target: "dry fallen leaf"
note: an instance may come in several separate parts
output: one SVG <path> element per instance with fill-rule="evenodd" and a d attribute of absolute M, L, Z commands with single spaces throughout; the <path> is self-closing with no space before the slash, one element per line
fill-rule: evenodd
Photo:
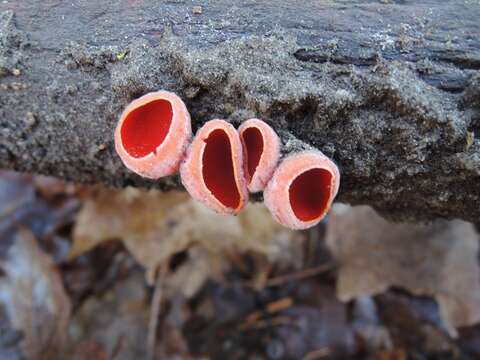
<path fill-rule="evenodd" d="M 225 255 L 236 250 L 243 252 L 249 251 L 265 255 L 272 261 L 286 258 L 289 253 L 295 233 L 275 223 L 266 209 L 262 204 L 251 204 L 238 216 L 223 216 L 215 213 L 193 200 L 184 192 L 174 192 L 164 193 L 154 190 L 146 192 L 131 188 L 122 191 L 101 189 L 85 200 L 84 205 L 78 216 L 73 235 L 74 243 L 71 256 L 77 256 L 105 241 L 119 238 L 139 263 L 146 267 L 149 272 L 148 280 L 151 284 L 156 267 L 175 254 L 186 250 L 191 261 L 187 265 L 191 279 L 187 282 L 182 282 L 185 295 L 191 296 L 207 278 L 219 273 L 225 263 Z M 185 271 L 178 269 L 178 278 L 185 278 Z"/>
<path fill-rule="evenodd" d="M 57 272 L 52 259 L 39 248 L 34 237 L 28 230 L 19 229 L 15 241 L 8 251 L 6 260 L 1 261 L 0 265 L 5 275 L 0 281 L 0 301 L 5 307 L 13 327 L 23 332 L 22 350 L 27 359 L 52 359 L 58 357 L 65 345 L 68 321 L 70 317 L 71 307 L 70 301 L 64 289 L 61 278 Z"/>
<path fill-rule="evenodd" d="M 480 271 L 477 258 L 478 248 L 478 235 L 471 224 L 461 221 L 437 221 L 430 225 L 421 225 L 390 223 L 375 213 L 373 209 L 367 206 L 349 207 L 342 205 L 336 205 L 333 210 L 328 224 L 326 239 L 328 245 L 340 264 L 337 286 L 337 294 L 343 302 L 359 296 L 378 294 L 393 286 L 402 287 L 417 295 L 433 295 L 439 304 L 441 315 L 451 336 L 456 336 L 456 327 L 470 325 L 480 321 Z"/>

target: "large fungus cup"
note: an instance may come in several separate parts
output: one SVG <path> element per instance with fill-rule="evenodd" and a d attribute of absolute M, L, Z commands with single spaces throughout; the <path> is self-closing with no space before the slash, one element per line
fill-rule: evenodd
<path fill-rule="evenodd" d="M 240 135 L 244 150 L 245 173 L 247 178 L 247 186 L 250 192 L 257 192 L 263 190 L 272 176 L 278 162 L 280 155 L 280 141 L 278 136 L 270 126 L 261 120 L 257 119 L 250 119 L 241 124 L 238 131 Z"/>
<path fill-rule="evenodd" d="M 184 159 L 185 152 L 192 135 L 190 115 L 184 103 L 176 94 L 165 91 L 157 91 L 145 95 L 131 102 L 125 109 L 120 118 L 115 131 L 115 149 L 126 167 L 145 178 L 156 179 L 173 174 L 178 171 L 180 163 Z"/>
<path fill-rule="evenodd" d="M 223 120 L 211 120 L 206 123 L 197 132 L 188 150 L 185 161 L 181 164 L 180 171 L 182 183 L 193 198 L 219 213 L 224 214 L 238 214 L 244 207 L 248 199 L 248 192 L 245 179 L 243 164 L 243 149 L 238 133 L 232 125 Z"/>
<path fill-rule="evenodd" d="M 304 229 L 314 226 L 325 217 L 339 189 L 340 175 L 338 168 L 333 162 L 319 151 L 305 151 L 289 155 L 282 161 L 274 173 L 264 192 L 264 201 L 273 216 L 280 224 L 293 229 Z"/>

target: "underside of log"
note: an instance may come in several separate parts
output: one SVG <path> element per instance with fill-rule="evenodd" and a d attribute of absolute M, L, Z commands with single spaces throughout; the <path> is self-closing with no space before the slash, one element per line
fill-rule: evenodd
<path fill-rule="evenodd" d="M 102 183 L 115 186 L 154 186 L 165 190 L 180 186 L 177 177 L 147 182 L 124 168 L 113 148 L 113 131 L 120 112 L 129 101 L 147 92 L 162 89 L 173 91 L 184 99 L 191 113 L 194 130 L 212 118 L 224 118 L 236 125 L 250 117 L 259 117 L 269 122 L 278 132 L 287 131 L 333 158 L 341 168 L 342 180 L 338 199 L 343 202 L 372 205 L 384 215 L 397 220 L 424 220 L 438 217 L 459 218 L 479 223 L 480 215 L 480 3 L 476 1 L 375 1 L 298 1 L 284 0 L 205 1 L 105 0 L 0 1 L 0 167 L 55 176 L 81 183 Z"/>

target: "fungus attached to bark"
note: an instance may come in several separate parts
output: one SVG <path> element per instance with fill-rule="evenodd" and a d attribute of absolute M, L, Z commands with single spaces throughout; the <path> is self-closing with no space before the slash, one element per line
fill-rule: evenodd
<path fill-rule="evenodd" d="M 140 175 L 148 178 L 155 179 L 173 174 L 178 171 L 180 163 L 183 158 L 192 134 L 190 116 L 186 107 L 182 100 L 173 93 L 165 91 L 160 91 L 147 94 L 131 102 L 124 110 L 117 125 L 115 132 L 115 148 L 126 167 Z"/>
<path fill-rule="evenodd" d="M 274 173 L 264 192 L 264 202 L 276 220 L 283 225 L 293 229 L 305 229 L 315 225 L 326 215 L 338 191 L 340 179 L 339 171 L 336 165 L 319 151 L 305 151 L 287 156 L 280 164 Z"/>
<path fill-rule="evenodd" d="M 248 198 L 248 191 L 246 185 L 243 166 L 243 149 L 238 133 L 232 125 L 223 120 L 211 120 L 199 129 L 188 150 L 185 161 L 181 164 L 180 171 L 182 183 L 193 198 L 201 202 L 219 213 L 226 214 L 237 214 L 245 205 Z"/>
<path fill-rule="evenodd" d="M 257 192 L 264 189 L 271 177 L 277 165 L 280 154 L 280 141 L 274 130 L 266 123 L 258 119 L 250 119 L 243 123 L 239 128 L 239 133 L 244 149 L 245 172 L 247 179 L 247 183 L 248 189 L 252 192 Z"/>

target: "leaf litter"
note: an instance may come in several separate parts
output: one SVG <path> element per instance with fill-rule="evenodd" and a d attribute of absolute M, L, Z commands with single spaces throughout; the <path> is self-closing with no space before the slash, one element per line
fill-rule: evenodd
<path fill-rule="evenodd" d="M 73 246 L 70 257 L 75 257 L 106 241 L 120 239 L 137 261 L 147 269 L 147 279 L 152 284 L 155 271 L 158 266 L 176 254 L 187 251 L 189 260 L 187 264 L 188 270 L 177 270 L 172 279 L 179 278 L 178 284 L 185 284 L 183 291 L 187 294 L 193 295 L 207 279 L 223 273 L 227 268 L 229 252 L 252 252 L 265 255 L 273 262 L 288 259 L 287 255 L 294 246 L 295 233 L 274 223 L 265 207 L 259 204 L 250 204 L 246 210 L 236 217 L 219 215 L 193 200 L 185 192 L 174 192 L 164 193 L 154 190 L 144 192 L 130 187 L 123 191 L 105 190 L 96 191 L 85 201 L 82 209 L 78 215 L 73 234 Z"/>
<path fill-rule="evenodd" d="M 71 312 L 71 304 L 63 286 L 61 277 L 54 265 L 52 258 L 40 249 L 32 233 L 24 229 L 19 229 L 14 243 L 7 252 L 7 259 L 0 262 L 0 266 L 5 275 L 0 282 L 0 301 L 4 306 L 13 327 L 23 331 L 22 351 L 27 358 L 38 359 L 51 359 L 64 350 L 66 343 L 66 334 Z"/>
<path fill-rule="evenodd" d="M 391 287 L 400 287 L 414 294 L 432 296 L 437 300 L 446 328 L 452 336 L 457 336 L 456 327 L 472 325 L 480 321 L 480 268 L 478 262 L 478 245 L 479 237 L 472 224 L 458 220 L 452 221 L 439 220 L 427 225 L 399 224 L 390 223 L 375 213 L 370 207 L 362 206 L 350 208 L 344 205 L 336 205 L 329 222 L 326 239 L 329 248 L 341 264 L 338 276 L 337 293 L 341 300 L 348 301 L 360 296 L 379 294 Z"/>
<path fill-rule="evenodd" d="M 213 214 L 180 192 L 161 193 L 154 190 L 87 188 L 64 183 L 55 179 L 0 172 L 0 259 L 3 273 L 0 278 L 0 357 L 7 359 L 34 358 L 90 360 L 146 358 L 165 359 L 275 359 L 300 358 L 359 359 L 454 358 L 477 359 L 480 355 L 480 326 L 474 325 L 478 320 L 478 235 L 470 224 L 446 221 L 423 227 L 387 223 L 370 209 L 355 208 L 333 213 L 327 221 L 308 232 L 293 232 L 276 225 L 261 204 L 253 204 L 241 216 L 229 218 Z"/>

